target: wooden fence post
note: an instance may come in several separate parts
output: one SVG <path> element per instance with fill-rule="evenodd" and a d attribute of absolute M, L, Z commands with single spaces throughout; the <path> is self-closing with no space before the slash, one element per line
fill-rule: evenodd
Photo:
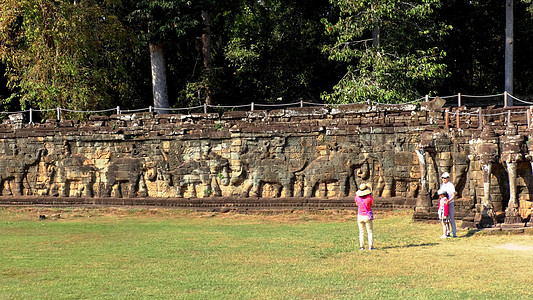
<path fill-rule="evenodd" d="M 506 90 L 504 93 L 504 108 L 507 108 L 508 106 L 508 94 Z"/>
<path fill-rule="evenodd" d="M 459 131 L 460 127 L 460 107 L 456 112 L 455 117 L 456 115 L 456 127 Z"/>
<path fill-rule="evenodd" d="M 531 127 L 531 106 L 526 110 L 527 122 L 527 129 L 530 129 Z"/>
<path fill-rule="evenodd" d="M 530 106 L 529 110 L 528 108 L 528 113 L 530 117 L 530 125 L 528 129 L 533 127 L 533 106 Z"/>

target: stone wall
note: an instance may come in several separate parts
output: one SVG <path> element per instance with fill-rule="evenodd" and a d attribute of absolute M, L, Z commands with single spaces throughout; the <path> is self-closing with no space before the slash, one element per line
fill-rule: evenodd
<path fill-rule="evenodd" d="M 444 101 L 438 98 L 418 106 L 409 104 L 380 106 L 355 105 L 296 108 L 266 111 L 235 111 L 221 114 L 157 115 L 150 113 L 90 117 L 87 122 L 49 120 L 42 124 L 24 124 L 21 115 L 10 116 L 0 127 L 0 186 L 3 197 L 37 196 L 42 197 L 134 198 L 145 197 L 161 199 L 219 197 L 271 199 L 310 198 L 328 199 L 354 197 L 358 184 L 370 183 L 377 203 L 393 198 L 415 206 L 415 220 L 436 219 L 435 199 L 442 171 L 450 173 L 459 193 L 456 208 L 458 217 L 481 226 L 502 222 L 523 222 L 530 217 L 531 207 L 530 189 L 533 182 L 529 143 L 530 137 L 525 114 L 504 114 L 510 110 L 496 109 L 484 110 L 482 118 L 476 109 L 455 109 L 448 114 L 442 107 Z M 512 108 L 518 113 L 528 108 Z M 505 121 L 510 115 L 512 123 Z"/>

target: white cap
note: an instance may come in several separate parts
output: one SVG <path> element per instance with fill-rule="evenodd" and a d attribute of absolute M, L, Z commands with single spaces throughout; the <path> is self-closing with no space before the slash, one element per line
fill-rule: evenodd
<path fill-rule="evenodd" d="M 445 173 L 442 173 L 441 177 L 444 178 L 449 178 L 450 176 L 448 172 L 443 172 Z"/>
<path fill-rule="evenodd" d="M 439 189 L 437 193 L 438 193 L 438 195 L 444 194 L 447 195 L 447 192 L 443 189 Z"/>

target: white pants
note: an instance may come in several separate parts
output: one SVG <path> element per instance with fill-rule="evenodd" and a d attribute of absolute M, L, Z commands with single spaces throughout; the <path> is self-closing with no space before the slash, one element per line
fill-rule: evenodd
<path fill-rule="evenodd" d="M 365 226 L 367 231 L 368 239 L 368 244 L 369 248 L 373 248 L 373 220 L 369 220 L 367 216 L 363 216 L 359 215 L 357 220 L 359 229 L 359 238 L 360 248 L 364 247 L 364 236 Z"/>

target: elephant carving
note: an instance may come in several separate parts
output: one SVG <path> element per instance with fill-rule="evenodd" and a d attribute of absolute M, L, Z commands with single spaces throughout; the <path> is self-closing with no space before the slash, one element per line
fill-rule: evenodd
<path fill-rule="evenodd" d="M 15 148 L 13 157 L 9 157 L 7 156 L 0 158 L 0 195 L 3 190 L 5 182 L 8 181 L 13 181 L 13 194 L 16 196 L 21 196 L 23 193 L 23 182 L 26 177 L 27 172 L 29 167 L 38 163 L 42 156 L 45 150 L 40 148 L 35 155 L 27 154 L 19 155 L 17 149 Z"/>
<path fill-rule="evenodd" d="M 117 192 L 120 194 L 116 197 L 121 197 L 125 193 L 121 190 L 126 186 L 128 198 L 133 198 L 137 196 L 142 197 L 148 196 L 147 193 L 146 184 L 144 180 L 144 175 L 149 169 L 143 158 L 134 158 L 128 157 L 126 158 L 119 158 L 110 163 L 107 170 L 105 185 L 103 193 L 103 197 L 107 197 L 111 196 L 111 193 L 114 186 L 117 185 Z M 155 169 L 148 177 L 149 181 L 154 181 L 157 176 L 157 172 Z"/>
<path fill-rule="evenodd" d="M 45 188 L 44 195 L 48 195 L 66 197 L 70 196 L 72 183 L 79 183 L 79 187 L 75 194 L 78 197 L 93 197 L 93 186 L 96 180 L 96 169 L 93 165 L 86 164 L 86 157 L 78 154 L 71 154 L 70 144 L 66 140 L 63 144 L 63 150 L 61 154 L 49 155 L 44 159 L 46 167 L 46 171 L 48 179 L 44 185 Z"/>
<path fill-rule="evenodd" d="M 72 155 L 62 159 L 58 162 L 57 181 L 59 184 L 61 197 L 67 197 L 70 195 L 71 183 L 76 182 L 82 183 L 79 189 L 76 193 L 76 197 L 93 197 L 93 186 L 96 180 L 96 170 L 94 166 L 84 164 L 86 158 L 81 155 Z"/>
<path fill-rule="evenodd" d="M 295 164 L 298 166 L 292 166 L 290 162 L 279 158 L 262 158 L 259 156 L 254 156 L 255 153 L 247 153 L 241 157 L 241 164 L 247 167 L 248 178 L 249 180 L 245 182 L 241 195 L 243 197 L 248 197 L 250 193 L 257 197 L 261 197 L 261 188 L 265 183 L 272 184 L 276 189 L 276 196 L 280 198 L 282 190 L 284 189 L 287 197 L 292 197 L 294 192 L 293 187 L 296 177 L 295 173 L 302 170 L 305 165 L 305 161 L 299 161 Z"/>
<path fill-rule="evenodd" d="M 305 182 L 304 191 L 304 197 L 312 197 L 316 190 L 318 184 L 323 183 L 339 182 L 339 196 L 343 197 L 347 196 L 349 192 L 350 180 L 353 177 L 355 169 L 358 169 L 357 173 L 360 178 L 367 178 L 369 175 L 368 163 L 366 159 L 360 159 L 358 154 L 354 153 L 336 151 L 332 151 L 329 156 L 325 156 L 319 157 L 311 162 L 304 170 L 303 173 Z"/>
<path fill-rule="evenodd" d="M 230 173 L 228 160 L 214 153 L 211 153 L 202 159 L 196 159 L 187 161 L 178 166 L 170 171 L 171 184 L 176 188 L 177 197 L 184 197 L 185 191 L 190 188 L 191 197 L 196 198 L 197 196 L 197 187 L 202 186 L 205 188 L 204 193 L 204 197 L 211 196 L 211 195 L 217 197 L 222 196 L 222 191 L 218 182 L 220 179 L 221 184 L 226 186 L 229 185 L 230 179 L 229 173 Z"/>

